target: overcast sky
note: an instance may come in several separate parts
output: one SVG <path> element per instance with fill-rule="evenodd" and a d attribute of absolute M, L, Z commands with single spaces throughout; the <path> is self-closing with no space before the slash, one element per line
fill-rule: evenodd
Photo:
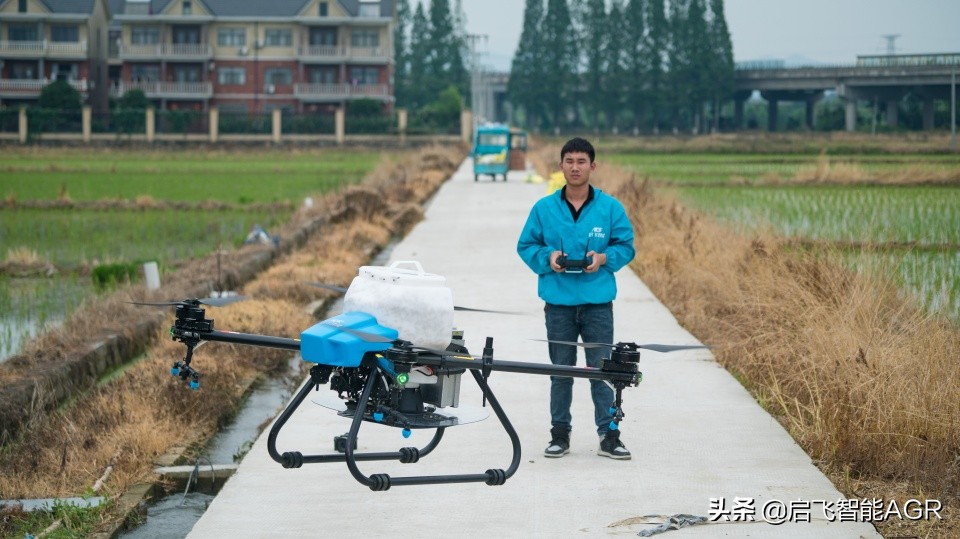
<path fill-rule="evenodd" d="M 960 19 L 960 0 L 725 0 L 726 17 L 731 33 L 736 61 L 771 59 L 833 63 L 850 63 L 860 54 L 886 54 L 888 42 L 883 35 L 900 34 L 895 41 L 896 53 L 960 52 L 960 32 L 956 27 Z M 462 0 L 469 33 L 487 35 L 483 63 L 498 70 L 508 70 L 521 33 L 525 0 Z"/>

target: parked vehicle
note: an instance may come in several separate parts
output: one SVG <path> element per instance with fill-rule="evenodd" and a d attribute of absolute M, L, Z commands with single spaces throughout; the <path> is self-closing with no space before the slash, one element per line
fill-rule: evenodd
<path fill-rule="evenodd" d="M 482 175 L 490 175 L 495 182 L 499 174 L 506 182 L 508 170 L 526 170 L 526 154 L 527 136 L 524 131 L 510 128 L 503 124 L 487 124 L 478 127 L 474 139 L 473 157 L 475 181 Z"/>

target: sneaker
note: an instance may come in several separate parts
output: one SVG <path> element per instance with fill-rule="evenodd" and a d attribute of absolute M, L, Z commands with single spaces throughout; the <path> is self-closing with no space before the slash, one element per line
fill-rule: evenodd
<path fill-rule="evenodd" d="M 562 427 L 553 427 L 551 430 L 551 434 L 552 440 L 544 452 L 544 456 L 550 458 L 557 458 L 561 457 L 569 452 L 569 430 L 567 430 Z"/>
<path fill-rule="evenodd" d="M 627 460 L 631 459 L 631 454 L 620 440 L 620 430 L 608 431 L 605 436 L 600 437 L 600 446 L 598 451 L 598 455 L 620 460 Z"/>

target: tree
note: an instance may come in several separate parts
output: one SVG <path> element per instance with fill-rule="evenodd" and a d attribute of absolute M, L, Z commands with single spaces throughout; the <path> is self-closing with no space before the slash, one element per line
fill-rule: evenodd
<path fill-rule="evenodd" d="M 667 95 L 671 118 L 671 122 L 675 131 L 681 126 L 683 108 L 689 103 L 690 95 L 690 80 L 692 67 L 690 57 L 690 46 L 686 23 L 687 6 L 690 0 L 671 0 L 669 6 L 669 17 L 668 21 L 669 35 L 667 55 L 669 64 L 668 87 Z"/>
<path fill-rule="evenodd" d="M 685 22 L 686 44 L 689 53 L 690 63 L 688 75 L 689 87 L 689 104 L 694 130 L 699 133 L 704 131 L 705 119 L 704 106 L 710 98 L 711 92 L 711 65 L 713 58 L 711 47 L 711 37 L 709 33 L 706 18 L 706 7 L 703 0 L 690 0 Z"/>
<path fill-rule="evenodd" d="M 605 62 L 604 67 L 604 101 L 606 122 L 608 127 L 615 128 L 619 125 L 619 121 L 625 101 L 626 89 L 630 83 L 626 69 L 624 37 L 625 33 L 623 21 L 625 7 L 622 0 L 611 0 L 610 10 L 606 21 L 604 49 Z"/>
<path fill-rule="evenodd" d="M 665 57 L 668 51 L 670 34 L 663 0 L 648 0 L 645 18 L 647 25 L 646 44 L 644 51 L 646 58 L 644 63 L 647 69 L 646 77 L 651 123 L 655 133 L 659 132 L 660 123 L 663 118 L 663 109 L 667 104 L 665 93 L 667 89 Z"/>
<path fill-rule="evenodd" d="M 636 129 L 643 120 L 643 112 L 645 108 L 646 94 L 645 88 L 647 71 L 646 64 L 645 43 L 646 31 L 644 17 L 645 6 L 643 0 L 629 0 L 625 7 L 623 20 L 625 34 L 624 38 L 626 69 L 629 80 L 625 90 L 627 101 L 633 114 L 633 124 Z"/>
<path fill-rule="evenodd" d="M 410 38 L 409 80 L 418 84 L 412 84 L 407 90 L 407 104 L 415 110 L 432 99 L 435 94 L 431 94 L 423 81 L 427 81 L 428 73 L 427 61 L 430 54 L 429 29 L 429 24 L 422 4 L 418 3 L 413 16 Z"/>
<path fill-rule="evenodd" d="M 407 106 L 409 97 L 407 89 L 410 83 L 410 53 L 407 34 L 411 16 L 408 0 L 397 0 L 396 7 L 397 18 L 393 36 L 394 54 L 394 90 L 397 106 Z"/>
<path fill-rule="evenodd" d="M 544 109 L 543 104 L 544 88 L 542 84 L 544 69 L 541 56 L 543 11 L 543 0 L 526 0 L 522 31 L 516 52 L 513 57 L 508 85 L 508 94 L 512 103 L 524 110 L 527 127 L 534 128 L 538 126 L 543 117 Z"/>
<path fill-rule="evenodd" d="M 71 111 L 75 112 L 80 110 L 82 106 L 82 100 L 79 92 L 66 81 L 61 79 L 57 79 L 44 87 L 41 91 L 38 103 L 39 107 L 45 109 L 54 109 L 64 111 Z"/>
<path fill-rule="evenodd" d="M 448 0 L 432 0 L 429 11 L 429 54 L 427 64 L 427 74 L 430 88 L 434 90 L 433 95 L 437 95 L 441 89 L 451 85 L 457 88 L 463 96 L 467 90 L 467 80 L 463 57 L 463 38 L 455 32 L 454 24 Z"/>
<path fill-rule="evenodd" d="M 604 89 L 605 84 L 606 46 L 609 35 L 607 31 L 607 14 L 604 0 L 588 0 L 582 15 L 583 24 L 580 42 L 583 53 L 583 77 L 582 86 L 585 91 L 583 104 L 588 114 L 589 121 L 594 125 L 598 125 L 604 106 L 606 97 Z"/>
<path fill-rule="evenodd" d="M 710 0 L 710 15 L 709 30 L 711 54 L 710 65 L 710 85 L 713 109 L 713 127 L 715 131 L 719 129 L 720 103 L 730 97 L 734 90 L 734 62 L 731 38 L 727 24 L 725 20 L 723 0 Z"/>
<path fill-rule="evenodd" d="M 576 88 L 572 81 L 576 80 L 578 61 L 577 63 L 576 33 L 571 30 L 572 26 L 567 0 L 547 0 L 547 9 L 543 23 L 544 34 L 542 35 L 543 47 L 542 53 L 544 72 L 542 83 L 546 89 L 545 98 L 546 109 L 550 114 L 550 119 L 555 127 L 565 123 L 565 113 L 572 105 L 571 101 L 574 96 Z"/>

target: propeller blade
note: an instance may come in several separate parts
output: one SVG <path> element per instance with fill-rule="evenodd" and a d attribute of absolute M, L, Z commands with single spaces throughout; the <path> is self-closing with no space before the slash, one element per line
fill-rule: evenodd
<path fill-rule="evenodd" d="M 531 340 L 556 344 L 561 344 L 581 347 L 584 348 L 612 348 L 616 346 L 612 344 L 600 343 L 592 343 L 590 342 L 586 343 L 580 342 L 562 341 L 542 339 L 533 339 Z"/>
<path fill-rule="evenodd" d="M 514 315 L 521 314 L 517 312 L 493 310 L 481 309 L 457 306 L 453 306 L 455 311 L 475 312 L 483 313 L 504 314 Z M 305 282 L 305 284 L 316 287 L 325 289 L 339 293 L 344 294 L 349 290 L 345 287 L 316 282 Z"/>
<path fill-rule="evenodd" d="M 340 293 L 346 293 L 347 288 L 339 286 L 316 282 L 306 282 L 305 284 L 329 290 Z"/>
<path fill-rule="evenodd" d="M 211 306 L 223 306 L 234 303 L 247 300 L 249 297 L 238 295 L 232 296 L 213 298 L 204 298 L 199 300 L 200 303 Z"/>
<path fill-rule="evenodd" d="M 621 343 L 628 346 L 632 346 L 641 349 L 645 349 L 658 352 L 665 353 L 683 350 L 696 349 L 707 349 L 711 347 L 703 345 L 677 345 L 657 344 L 653 343 L 649 344 Z M 560 341 L 541 339 L 532 339 L 537 341 L 575 346 L 586 348 L 615 348 L 619 345 L 604 343 Z"/>
<path fill-rule="evenodd" d="M 642 345 L 637 345 L 638 348 L 646 349 L 664 353 L 683 350 L 694 349 L 707 349 L 711 347 L 703 345 L 676 345 L 654 344 L 644 344 Z"/>
<path fill-rule="evenodd" d="M 224 306 L 233 303 L 248 300 L 248 296 L 237 296 L 231 296 L 215 298 L 205 298 L 164 302 L 125 302 L 129 304 L 148 306 L 175 306 L 188 305 L 194 302 L 215 307 Z"/>
<path fill-rule="evenodd" d="M 454 306 L 455 311 L 475 312 L 484 313 L 502 314 L 511 315 L 516 315 L 523 314 L 518 312 L 506 311 L 492 310 L 471 308 L 458 306 Z"/>

